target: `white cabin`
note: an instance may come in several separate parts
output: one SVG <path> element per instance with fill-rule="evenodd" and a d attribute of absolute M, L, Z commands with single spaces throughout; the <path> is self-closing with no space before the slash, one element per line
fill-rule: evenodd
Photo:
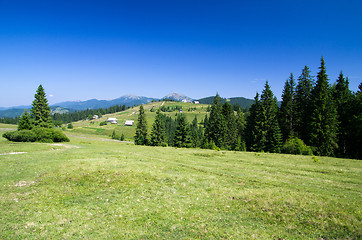
<path fill-rule="evenodd" d="M 134 122 L 133 120 L 126 120 L 124 126 L 133 126 Z"/>
<path fill-rule="evenodd" d="M 109 118 L 108 117 L 107 122 L 110 122 L 112 124 L 117 124 L 117 119 L 115 118 Z"/>

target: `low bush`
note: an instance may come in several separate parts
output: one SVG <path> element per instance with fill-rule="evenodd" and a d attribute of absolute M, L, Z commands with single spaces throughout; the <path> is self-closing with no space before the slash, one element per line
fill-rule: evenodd
<path fill-rule="evenodd" d="M 282 153 L 292 154 L 299 155 L 311 155 L 313 154 L 312 149 L 308 146 L 300 139 L 296 137 L 291 137 L 286 141 L 282 147 Z"/>
<path fill-rule="evenodd" d="M 35 128 L 31 130 L 25 130 L 6 132 L 2 136 L 10 141 L 17 142 L 69 142 L 69 138 L 63 133 L 60 130 L 51 128 Z"/>

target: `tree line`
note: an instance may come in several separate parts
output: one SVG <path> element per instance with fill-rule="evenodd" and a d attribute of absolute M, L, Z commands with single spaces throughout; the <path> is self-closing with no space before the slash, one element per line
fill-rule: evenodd
<path fill-rule="evenodd" d="M 126 109 L 131 108 L 124 105 L 115 105 L 107 108 L 93 109 L 89 109 L 78 111 L 67 113 L 55 113 L 50 115 L 53 123 L 56 126 L 60 126 L 60 125 L 73 122 L 86 119 L 92 119 L 93 115 L 98 115 L 100 118 L 102 115 L 114 113 L 126 110 Z M 21 117 L 16 117 L 14 118 L 0 118 L 0 123 L 13 124 L 18 124 L 18 122 Z M 26 109 L 24 112 L 25 113 Z"/>
<path fill-rule="evenodd" d="M 330 85 L 323 56 L 318 74 L 315 79 L 306 65 L 296 83 L 293 74 L 285 81 L 280 107 L 267 81 L 261 94 L 257 93 L 248 113 L 244 114 L 239 108 L 236 112 L 228 102 L 222 103 L 218 93 L 214 99 L 209 113 L 200 125 L 195 117 L 192 123 L 188 123 L 184 114 L 180 114 L 174 119 L 165 115 L 158 109 L 156 113 L 156 117 L 152 127 L 150 136 L 148 136 L 147 125 L 142 105 L 140 108 L 135 138 L 135 144 L 141 145 L 187 147 L 198 147 L 205 148 L 280 153 L 312 154 L 324 156 L 332 156 L 362 159 L 361 145 L 362 135 L 362 82 L 357 92 L 352 92 L 349 88 L 349 80 L 341 71 L 335 84 Z"/>

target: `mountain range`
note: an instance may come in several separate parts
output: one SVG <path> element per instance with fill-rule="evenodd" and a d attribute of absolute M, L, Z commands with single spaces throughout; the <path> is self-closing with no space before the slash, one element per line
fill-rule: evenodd
<path fill-rule="evenodd" d="M 84 101 L 71 101 L 61 102 L 56 104 L 50 105 L 52 113 L 64 113 L 90 109 L 107 108 L 116 105 L 122 105 L 131 106 L 149 103 L 154 100 L 157 101 L 162 99 L 131 95 L 125 95 L 118 98 L 111 100 L 102 100 L 92 99 Z M 30 110 L 31 106 L 18 106 L 8 108 L 0 107 L 0 118 L 7 117 L 11 118 L 19 116 L 23 113 L 24 109 Z M 240 97 L 233 98 L 227 99 L 222 99 L 222 103 L 228 100 L 231 104 L 235 104 L 239 105 L 243 108 L 249 108 L 253 101 L 253 100 Z M 165 99 L 177 101 L 190 102 L 197 100 L 178 93 L 171 93 L 162 98 Z M 198 100 L 200 103 L 209 104 L 213 103 L 213 96 L 204 98 Z"/>

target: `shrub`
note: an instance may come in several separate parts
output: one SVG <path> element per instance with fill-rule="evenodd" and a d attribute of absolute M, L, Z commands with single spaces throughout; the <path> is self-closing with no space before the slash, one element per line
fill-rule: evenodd
<path fill-rule="evenodd" d="M 102 121 L 104 122 L 100 122 L 99 126 L 103 126 L 108 124 L 108 122 L 106 121 Z"/>
<path fill-rule="evenodd" d="M 67 126 L 68 129 L 73 129 L 73 127 L 72 123 L 69 123 Z"/>
<path fill-rule="evenodd" d="M 9 140 L 9 141 L 20 142 L 35 142 L 37 138 L 36 137 L 35 132 L 34 134 L 33 130 L 20 130 L 22 131 L 17 131 L 7 132 L 3 134 L 3 137 Z"/>
<path fill-rule="evenodd" d="M 63 133 L 59 130 L 51 128 L 35 128 L 31 130 L 22 130 L 18 131 L 6 132 L 2 136 L 10 141 L 19 142 L 68 142 L 70 141 L 68 137 Z"/>
<path fill-rule="evenodd" d="M 291 137 L 286 141 L 282 147 L 282 153 L 292 154 L 299 155 L 311 155 L 313 154 L 312 149 L 308 146 L 300 139 L 296 137 Z"/>

